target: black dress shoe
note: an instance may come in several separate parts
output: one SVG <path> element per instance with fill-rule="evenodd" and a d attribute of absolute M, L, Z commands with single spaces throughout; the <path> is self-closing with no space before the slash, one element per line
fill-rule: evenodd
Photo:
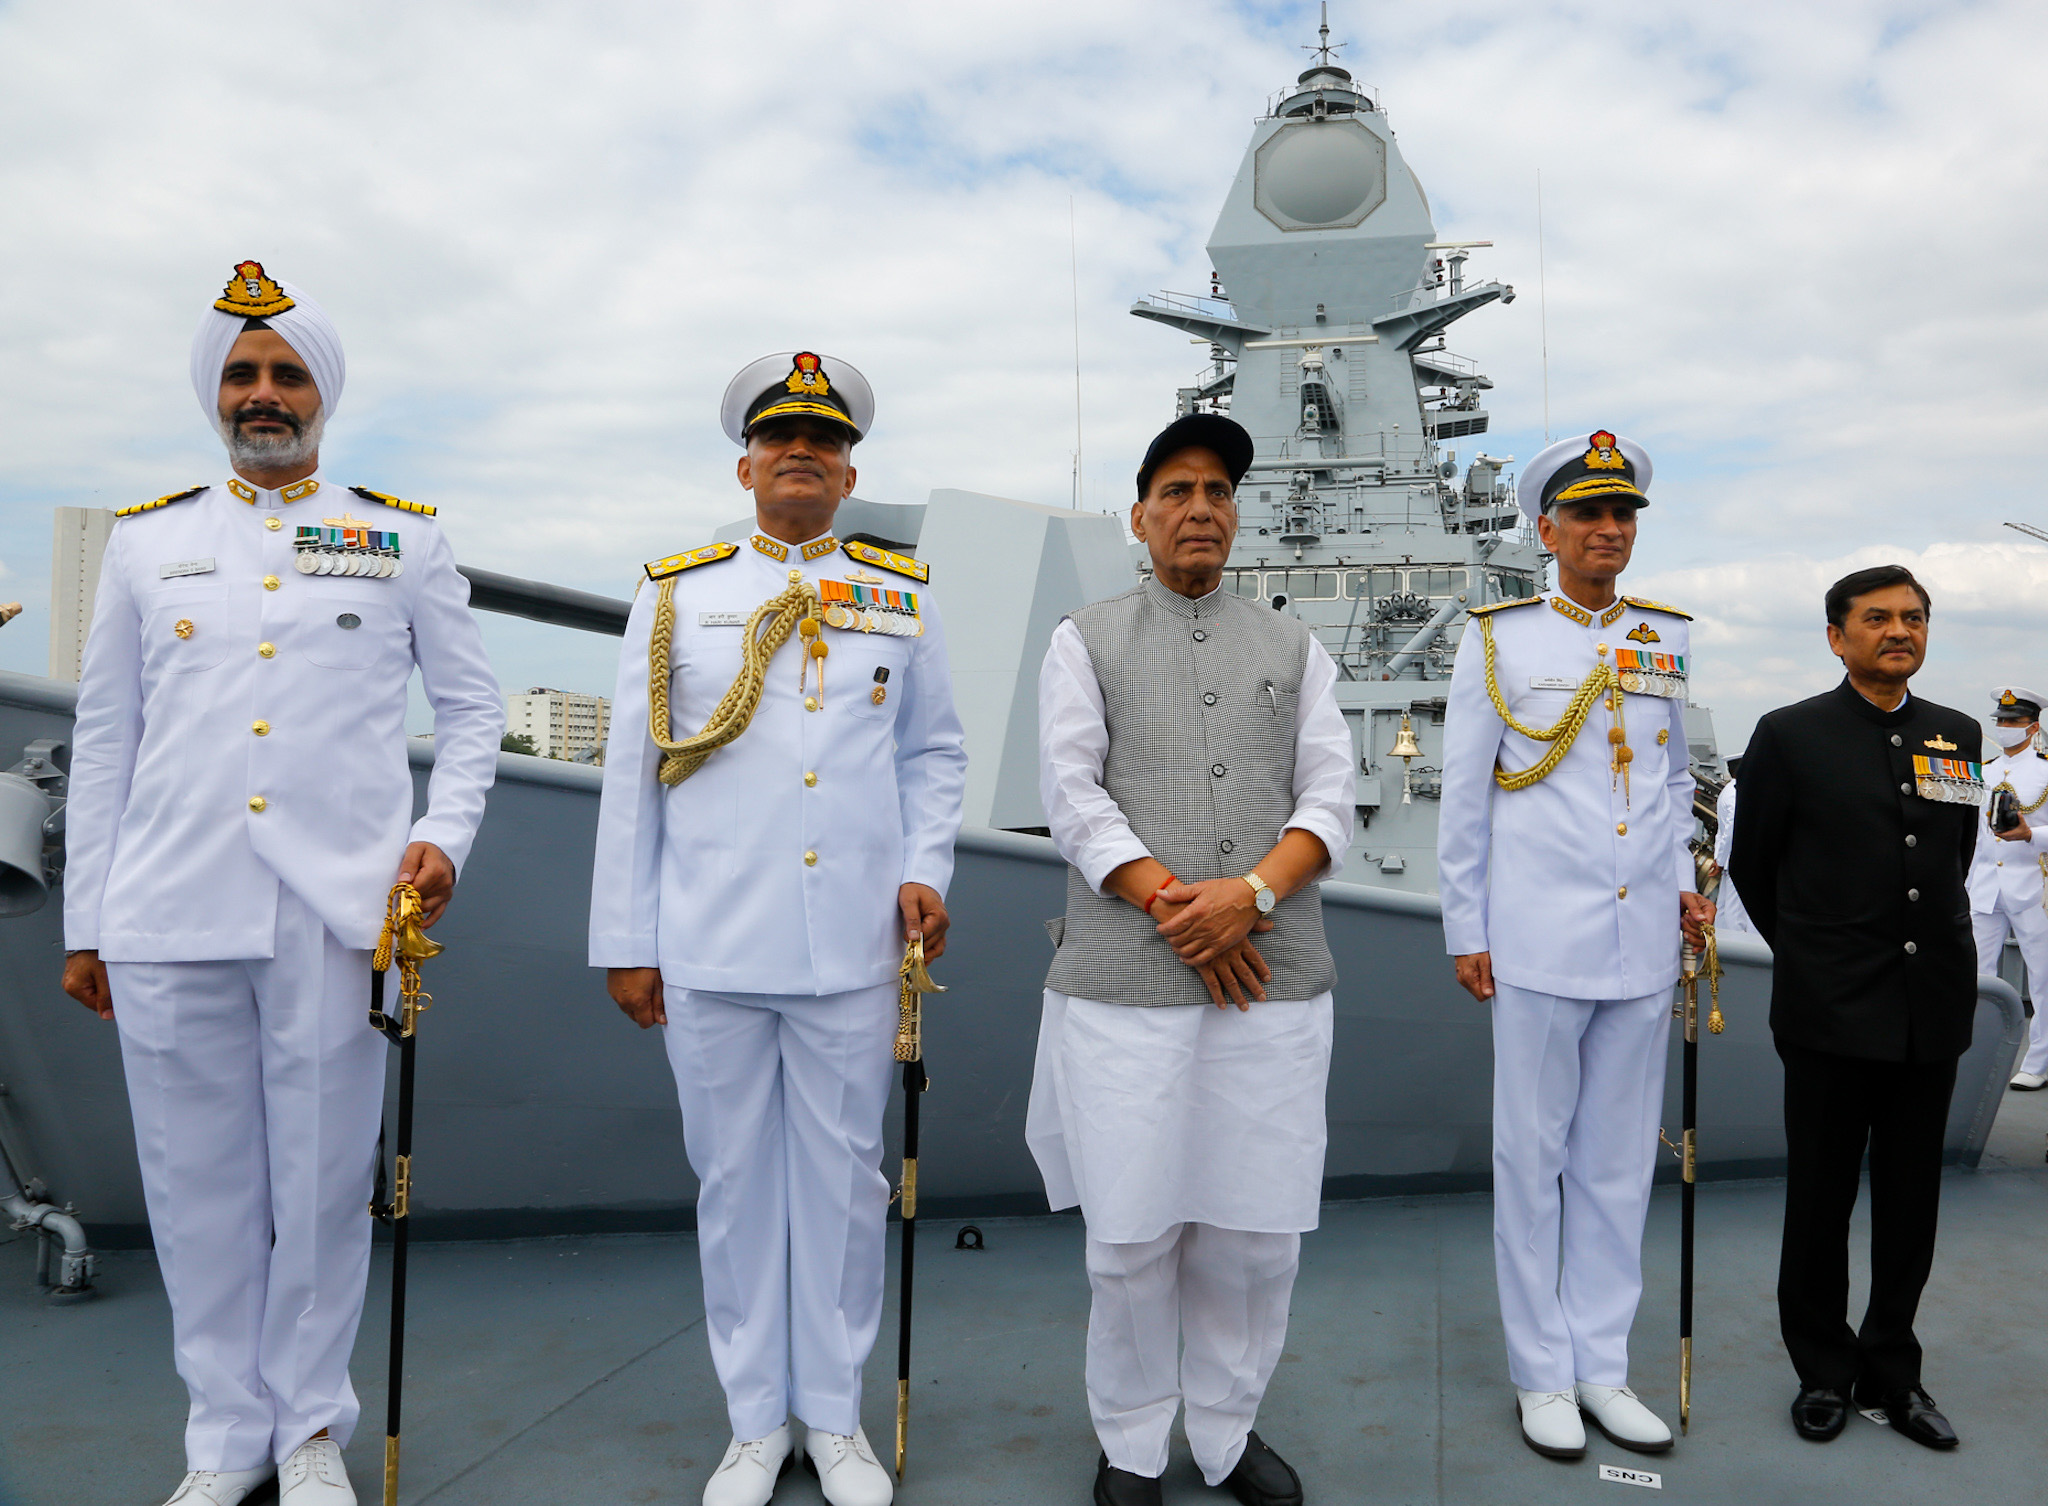
<path fill-rule="evenodd" d="M 1810 1441 L 1824 1442 L 1833 1440 L 1844 1431 L 1850 1409 L 1850 1397 L 1844 1390 L 1825 1387 L 1801 1388 L 1791 1407 L 1791 1416 L 1798 1435 Z"/>
<path fill-rule="evenodd" d="M 1958 1435 L 1924 1389 L 1917 1386 L 1876 1398 L 1875 1405 L 1884 1412 L 1893 1430 L 1914 1441 L 1932 1449 L 1945 1450 L 1957 1447 Z M 1872 1403 L 1859 1397 L 1866 1406 Z"/>
<path fill-rule="evenodd" d="M 1298 1474 L 1253 1430 L 1248 1435 L 1243 1454 L 1222 1483 L 1243 1506 L 1302 1506 L 1303 1494 Z"/>
<path fill-rule="evenodd" d="M 1094 1506 L 1161 1506 L 1162 1498 L 1158 1479 L 1139 1475 L 1110 1466 L 1105 1455 L 1100 1456 L 1093 1492 Z"/>

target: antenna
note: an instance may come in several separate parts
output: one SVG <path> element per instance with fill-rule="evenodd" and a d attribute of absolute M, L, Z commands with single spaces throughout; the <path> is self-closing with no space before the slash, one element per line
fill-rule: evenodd
<path fill-rule="evenodd" d="M 1319 66 L 1331 66 L 1334 52 L 1349 44 L 1343 43 L 1331 44 L 1328 40 L 1330 32 L 1327 20 L 1327 0 L 1321 6 L 1321 23 L 1319 29 L 1319 46 L 1305 46 L 1301 49 L 1313 53 Z"/>
<path fill-rule="evenodd" d="M 1547 349 L 1547 279 L 1544 255 L 1544 230 L 1541 168 L 1537 172 L 1537 201 L 1539 256 L 1539 317 L 1541 336 L 1541 355 L 1544 439 L 1547 446 L 1551 439 Z"/>
<path fill-rule="evenodd" d="M 1083 494 L 1083 472 L 1081 360 L 1078 303 L 1078 258 L 1074 198 L 1070 193 L 1070 272 L 1072 291 L 1074 358 L 1075 365 L 1076 439 L 1073 480 L 1073 509 L 1081 509 Z"/>
<path fill-rule="evenodd" d="M 2048 532 L 2029 524 L 2021 523 L 2006 522 L 2003 526 L 2014 529 L 2037 539 L 2048 541 Z"/>

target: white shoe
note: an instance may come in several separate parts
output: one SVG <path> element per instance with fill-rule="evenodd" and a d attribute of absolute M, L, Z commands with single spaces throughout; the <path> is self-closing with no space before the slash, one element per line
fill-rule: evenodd
<path fill-rule="evenodd" d="M 888 1472 L 878 1461 L 861 1429 L 852 1435 L 837 1435 L 810 1428 L 805 1441 L 805 1467 L 817 1477 L 828 1506 L 889 1506 L 893 1499 L 893 1486 Z"/>
<path fill-rule="evenodd" d="M 1538 1392 L 1517 1389 L 1517 1412 L 1525 1442 L 1535 1451 L 1548 1457 L 1575 1460 L 1583 1457 L 1586 1445 L 1585 1433 L 1579 1409 L 1572 1391 Z"/>
<path fill-rule="evenodd" d="M 339 1444 L 329 1437 L 315 1437 L 300 1445 L 279 1469 L 280 1506 L 357 1506 L 357 1498 L 348 1480 Z"/>
<path fill-rule="evenodd" d="M 702 1506 L 767 1506 L 779 1478 L 788 1472 L 794 1461 L 789 1427 L 786 1423 L 762 1438 L 751 1440 L 732 1439 L 718 1468 L 706 1483 Z"/>
<path fill-rule="evenodd" d="M 188 1473 L 181 1484 L 163 1506 L 237 1506 L 253 1491 L 270 1480 L 276 1473 L 275 1465 L 265 1464 L 255 1469 L 244 1471 L 193 1471 Z"/>
<path fill-rule="evenodd" d="M 2033 1091 L 2048 1087 L 2048 1074 L 2020 1071 L 2010 1081 L 2010 1088 L 2023 1091 Z"/>
<path fill-rule="evenodd" d="M 1579 1407 L 1613 1443 L 1636 1452 L 1655 1453 L 1666 1451 L 1674 1444 L 1669 1427 L 1644 1405 L 1630 1389 L 1602 1386 L 1579 1382 L 1576 1389 Z"/>

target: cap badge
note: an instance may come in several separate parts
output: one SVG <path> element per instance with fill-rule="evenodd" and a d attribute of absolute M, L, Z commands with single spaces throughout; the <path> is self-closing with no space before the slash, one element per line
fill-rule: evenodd
<path fill-rule="evenodd" d="M 222 296 L 212 305 L 216 310 L 232 315 L 261 318 L 280 314 L 294 307 L 296 303 L 265 273 L 261 264 L 254 261 L 244 261 L 236 264 Z"/>
<path fill-rule="evenodd" d="M 791 394 L 823 398 L 830 393 L 830 386 L 822 371 L 820 357 L 811 352 L 798 352 L 794 358 L 792 371 L 785 384 Z"/>
<path fill-rule="evenodd" d="M 1589 436 L 1589 450 L 1582 461 L 1589 470 L 1622 470 L 1626 468 L 1626 461 L 1618 451 L 1616 435 L 1602 429 Z"/>
<path fill-rule="evenodd" d="M 1645 643 L 1661 642 L 1660 636 L 1646 621 L 1639 624 L 1626 635 L 1627 640 Z"/>
<path fill-rule="evenodd" d="M 2011 689 L 2006 689 L 2000 697 L 1998 704 L 2002 706 L 2013 706 L 2017 704 L 2017 697 Z"/>

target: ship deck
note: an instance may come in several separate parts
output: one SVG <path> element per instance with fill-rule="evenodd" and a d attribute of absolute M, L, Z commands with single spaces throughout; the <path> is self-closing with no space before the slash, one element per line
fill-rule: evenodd
<path fill-rule="evenodd" d="M 1607 1499 L 1599 1464 L 1655 1472 L 1669 1496 L 1743 1505 L 2025 1498 L 2048 1470 L 2037 1399 L 2048 1350 L 2036 1278 L 2048 1196 L 2048 1095 L 2008 1095 L 1981 1169 L 1948 1174 L 1936 1268 L 1921 1311 L 1929 1387 L 1964 1438 L 1956 1453 L 1935 1455 L 1861 1419 L 1825 1449 L 1797 1439 L 1785 1418 L 1794 1383 L 1776 1333 L 1773 1291 L 1782 1182 L 1719 1182 L 1699 1189 L 1699 1283 L 1693 1428 L 1671 1454 L 1646 1460 L 1595 1439 L 1584 1463 L 1549 1462 L 1520 1446 L 1502 1359 L 1485 1194 L 1328 1203 L 1304 1250 L 1287 1350 L 1261 1414 L 1261 1432 L 1301 1470 L 1310 1502 L 1543 1503 Z M 474 1506 L 602 1500 L 694 1503 L 728 1436 L 705 1347 L 692 1236 L 676 1234 L 425 1244 L 414 1247 L 403 1502 Z M 1076 1217 L 987 1220 L 983 1252 L 953 1250 L 957 1219 L 921 1222 L 917 1364 L 906 1502 L 1086 1503 L 1095 1453 L 1079 1377 L 1087 1300 Z M 12 1505 L 161 1502 L 180 1473 L 184 1393 L 169 1364 L 167 1304 L 148 1251 L 105 1255 L 98 1301 L 52 1309 L 34 1291 L 31 1239 L 0 1243 L 0 1499 Z M 1676 1189 L 1658 1189 L 1646 1245 L 1647 1290 L 1634 1338 L 1634 1384 L 1649 1403 L 1676 1421 Z M 365 1417 L 346 1455 L 361 1500 L 379 1499 L 384 1400 L 387 1255 L 380 1249 L 355 1369 Z M 887 1456 L 895 1349 L 893 1300 L 868 1376 L 867 1428 Z M 1175 1506 L 1230 1498 L 1203 1487 L 1178 1437 L 1164 1498 Z M 785 1506 L 821 1501 L 815 1482 L 797 1470 L 776 1493 Z"/>

